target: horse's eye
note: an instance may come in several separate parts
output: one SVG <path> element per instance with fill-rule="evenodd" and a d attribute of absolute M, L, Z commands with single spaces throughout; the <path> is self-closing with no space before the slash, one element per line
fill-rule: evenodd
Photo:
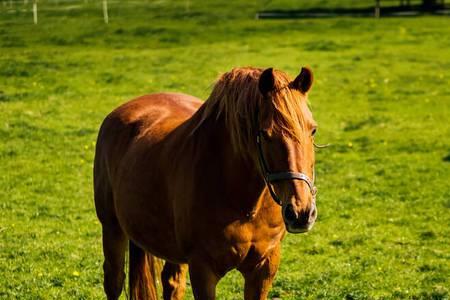
<path fill-rule="evenodd" d="M 262 137 L 266 140 L 270 139 L 269 138 L 269 135 L 267 131 L 265 130 L 261 130 Z"/>
<path fill-rule="evenodd" d="M 315 136 L 317 129 L 315 126 L 312 130 L 312 131 L 311 135 L 314 136 Z"/>

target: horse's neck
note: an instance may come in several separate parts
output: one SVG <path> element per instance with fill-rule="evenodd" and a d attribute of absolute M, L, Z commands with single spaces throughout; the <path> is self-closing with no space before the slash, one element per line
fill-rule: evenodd
<path fill-rule="evenodd" d="M 226 204 L 246 212 L 250 212 L 255 210 L 261 200 L 265 185 L 254 160 L 247 153 L 237 153 L 233 150 L 231 138 L 222 118 L 207 120 L 198 131 L 194 142 L 198 144 L 196 148 L 201 153 L 201 157 L 205 159 L 204 163 L 208 165 L 213 174 L 211 180 L 222 185 L 221 190 L 224 192 L 223 197 L 220 201 L 226 201 Z"/>

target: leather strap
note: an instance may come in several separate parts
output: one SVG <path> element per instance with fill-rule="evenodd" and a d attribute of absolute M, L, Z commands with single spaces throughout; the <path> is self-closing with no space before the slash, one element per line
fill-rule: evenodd
<path fill-rule="evenodd" d="M 298 172 L 288 171 L 284 172 L 272 173 L 269 170 L 267 162 L 265 158 L 262 146 L 263 132 L 262 130 L 258 130 L 258 133 L 256 138 L 258 154 L 258 158 L 263 175 L 264 180 L 271 196 L 275 202 L 281 206 L 282 202 L 276 194 L 271 184 L 273 182 L 288 180 L 301 180 L 307 183 L 307 184 L 314 198 L 317 194 L 317 190 L 313 182 L 306 174 Z M 258 128 L 259 124 L 258 125 L 259 112 L 257 108 L 256 113 L 255 122 L 256 124 L 255 128 Z M 314 171 L 313 172 L 313 181 L 315 176 Z"/>

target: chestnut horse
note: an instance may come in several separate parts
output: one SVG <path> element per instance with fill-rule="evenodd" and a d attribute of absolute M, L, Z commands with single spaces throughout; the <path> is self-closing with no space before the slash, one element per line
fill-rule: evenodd
<path fill-rule="evenodd" d="M 316 219 L 313 136 L 316 126 L 307 104 L 307 94 L 312 84 L 312 72 L 305 67 L 293 81 L 281 71 L 271 69 L 236 68 L 220 77 L 207 101 L 203 102 L 191 96 L 181 94 L 163 93 L 143 96 L 122 105 L 108 115 L 101 126 L 97 143 L 94 167 L 95 206 L 102 228 L 104 259 L 104 289 L 108 299 L 118 299 L 124 285 L 125 252 L 129 245 L 129 290 L 131 299 L 156 299 L 155 258 L 165 260 L 161 275 L 163 299 L 183 299 L 188 271 L 195 299 L 214 299 L 217 282 L 229 271 L 237 268 L 245 278 L 244 299 L 265 299 L 280 263 L 280 244 L 286 231 L 295 233 L 309 231 Z"/>

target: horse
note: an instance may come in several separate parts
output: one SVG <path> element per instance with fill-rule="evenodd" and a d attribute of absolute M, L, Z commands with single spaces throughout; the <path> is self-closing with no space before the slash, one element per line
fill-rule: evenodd
<path fill-rule="evenodd" d="M 280 262 L 281 241 L 287 232 L 295 233 L 306 232 L 312 228 L 317 215 L 314 179 L 314 135 L 317 126 L 308 107 L 307 97 L 313 81 L 312 70 L 304 67 L 293 81 L 281 70 L 246 67 L 233 69 L 219 77 L 206 102 L 185 94 L 159 93 L 139 97 L 116 108 L 104 120 L 99 131 L 94 162 L 94 197 L 97 216 L 102 226 L 104 289 L 107 299 L 118 299 L 124 287 L 125 254 L 128 248 L 129 298 L 134 299 L 157 299 L 157 266 L 160 261 L 163 299 L 179 300 L 184 296 L 188 271 L 195 300 L 215 300 L 217 282 L 230 270 L 237 269 L 244 277 L 244 296 L 246 300 L 266 299 Z"/>

